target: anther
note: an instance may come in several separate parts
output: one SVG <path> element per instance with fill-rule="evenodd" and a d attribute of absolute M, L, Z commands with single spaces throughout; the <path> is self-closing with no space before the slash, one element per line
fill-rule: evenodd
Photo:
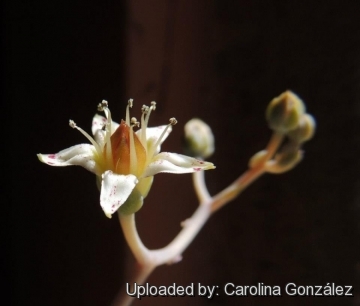
<path fill-rule="evenodd" d="M 133 99 L 129 99 L 128 102 L 129 107 L 131 108 L 133 105 Z"/>
<path fill-rule="evenodd" d="M 108 108 L 108 102 L 106 100 L 102 100 L 102 102 L 98 104 L 97 109 L 99 111 L 104 111 L 105 108 Z"/>
<path fill-rule="evenodd" d="M 139 127 L 140 124 L 135 117 L 132 117 L 130 122 L 131 124 L 131 126 L 135 126 Z"/>
<path fill-rule="evenodd" d="M 177 124 L 177 120 L 174 118 L 170 118 L 169 121 L 172 126 L 176 125 Z"/>
<path fill-rule="evenodd" d="M 152 110 L 155 110 L 156 108 L 156 103 L 157 102 L 153 101 L 150 103 L 151 105 Z"/>
<path fill-rule="evenodd" d="M 69 120 L 69 126 L 72 128 L 76 128 L 76 124 L 73 120 Z"/>
<path fill-rule="evenodd" d="M 102 151 L 100 147 L 96 142 L 89 134 L 79 127 L 76 124 L 73 120 L 69 120 L 69 126 L 72 128 L 79 130 L 92 144 L 95 148 L 98 154 L 102 154 Z"/>
<path fill-rule="evenodd" d="M 170 133 L 168 132 L 169 128 L 171 132 L 171 126 L 175 125 L 177 122 L 178 121 L 174 118 L 170 118 L 169 121 L 170 122 L 163 130 L 160 136 L 157 140 L 155 144 L 152 147 L 152 148 L 149 153 L 148 156 L 153 156 L 155 149 L 161 144 L 162 140 L 166 134 L 166 133 Z"/>
<path fill-rule="evenodd" d="M 146 114 L 149 110 L 149 107 L 145 105 L 143 105 L 141 109 L 142 113 Z"/>

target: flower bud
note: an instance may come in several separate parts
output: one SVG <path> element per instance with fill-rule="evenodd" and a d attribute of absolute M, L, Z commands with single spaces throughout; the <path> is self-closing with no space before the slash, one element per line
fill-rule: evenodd
<path fill-rule="evenodd" d="M 303 155 L 301 149 L 300 151 L 298 147 L 295 143 L 290 143 L 288 146 L 283 149 L 280 153 L 276 154 L 273 160 L 269 160 L 266 164 L 266 172 L 274 174 L 278 174 L 286 172 L 294 168 L 302 159 Z"/>
<path fill-rule="evenodd" d="M 267 157 L 268 152 L 267 150 L 263 150 L 254 154 L 249 161 L 249 168 L 254 168 L 267 161 L 268 155 Z"/>
<path fill-rule="evenodd" d="M 210 127 L 206 123 L 199 119 L 195 118 L 187 122 L 184 128 L 185 134 L 185 149 L 187 154 L 195 157 L 206 158 L 212 155 L 214 151 L 214 137 Z"/>
<path fill-rule="evenodd" d="M 268 106 L 266 112 L 266 118 L 268 121 L 270 128 L 277 132 L 286 133 L 296 128 L 299 124 L 300 117 L 304 114 L 305 110 L 305 106 L 301 99 L 296 95 L 290 91 L 286 91 L 279 96 L 273 99 Z"/>
<path fill-rule="evenodd" d="M 301 116 L 299 124 L 297 128 L 288 132 L 287 136 L 292 140 L 296 142 L 301 143 L 310 140 L 313 136 L 315 132 L 316 123 L 314 118 L 310 115 L 309 114 L 305 114 Z"/>

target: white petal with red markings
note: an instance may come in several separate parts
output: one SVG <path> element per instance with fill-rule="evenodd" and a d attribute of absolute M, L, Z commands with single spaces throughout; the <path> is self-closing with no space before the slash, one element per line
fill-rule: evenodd
<path fill-rule="evenodd" d="M 37 155 L 40 161 L 52 166 L 68 166 L 77 165 L 81 166 L 97 175 L 101 175 L 100 170 L 96 164 L 94 159 L 94 155 L 97 154 L 95 149 L 93 145 L 87 144 L 79 144 L 81 145 L 76 145 L 69 148 L 63 150 L 55 154 L 39 154 Z"/>
<path fill-rule="evenodd" d="M 92 127 L 92 134 L 95 135 L 96 131 L 100 129 L 101 130 L 107 123 L 107 119 L 101 115 L 95 114 L 94 118 L 93 116 Z M 113 134 L 117 128 L 118 128 L 119 124 L 113 121 L 111 123 L 111 134 Z"/>
<path fill-rule="evenodd" d="M 121 175 L 115 174 L 111 171 L 106 171 L 102 176 L 102 182 L 100 199 L 100 203 L 103 210 L 106 216 L 110 218 L 113 213 L 117 211 L 120 206 L 124 204 L 127 199 L 138 182 L 137 177 L 131 174 L 127 175 Z"/>
<path fill-rule="evenodd" d="M 191 173 L 203 170 L 213 169 L 216 167 L 211 163 L 203 161 L 184 155 L 166 152 L 162 152 L 156 156 L 146 169 L 142 177 L 152 176 L 158 173 L 164 172 L 171 173 L 181 174 L 182 173 Z"/>

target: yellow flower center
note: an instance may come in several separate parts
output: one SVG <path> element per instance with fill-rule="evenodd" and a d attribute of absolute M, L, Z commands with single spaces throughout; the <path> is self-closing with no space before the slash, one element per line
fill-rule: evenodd
<path fill-rule="evenodd" d="M 139 178 L 144 172 L 146 168 L 151 161 L 155 153 L 156 149 L 161 143 L 169 127 L 177 123 L 176 118 L 170 118 L 170 123 L 163 129 L 162 133 L 155 142 L 148 144 L 146 132 L 150 115 L 152 111 L 156 109 L 156 102 L 152 101 L 150 107 L 144 105 L 142 108 L 141 125 L 141 132 L 138 136 L 132 129 L 140 124 L 135 118 L 130 118 L 130 109 L 133 103 L 133 99 L 129 99 L 126 111 L 126 121 L 122 120 L 120 124 L 113 134 L 111 134 L 112 128 L 112 122 L 111 113 L 108 107 L 108 103 L 104 100 L 98 106 L 98 111 L 104 111 L 106 117 L 105 130 L 100 130 L 96 132 L 98 136 L 100 135 L 101 140 L 97 142 L 87 133 L 82 129 L 76 125 L 74 121 L 70 120 L 69 125 L 73 128 L 77 129 L 94 145 L 94 160 L 102 172 L 110 170 L 118 174 L 125 175 L 132 174 Z"/>
<path fill-rule="evenodd" d="M 110 138 L 111 144 L 113 171 L 116 173 L 125 175 L 132 174 L 138 177 L 143 173 L 146 165 L 146 152 L 144 147 L 136 134 L 134 133 L 133 128 L 128 126 L 126 122 L 122 120 L 120 125 Z M 104 158 L 106 158 L 107 145 L 106 143 L 103 154 Z M 133 139 L 133 145 L 131 137 Z"/>

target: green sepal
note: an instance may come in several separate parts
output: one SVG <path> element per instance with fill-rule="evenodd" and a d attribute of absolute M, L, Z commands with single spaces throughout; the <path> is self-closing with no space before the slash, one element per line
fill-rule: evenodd
<path fill-rule="evenodd" d="M 135 188 L 134 188 L 132 192 L 128 198 L 125 202 L 118 210 L 121 214 L 125 215 L 129 215 L 134 213 L 140 210 L 143 204 L 143 197 L 141 193 Z"/>

